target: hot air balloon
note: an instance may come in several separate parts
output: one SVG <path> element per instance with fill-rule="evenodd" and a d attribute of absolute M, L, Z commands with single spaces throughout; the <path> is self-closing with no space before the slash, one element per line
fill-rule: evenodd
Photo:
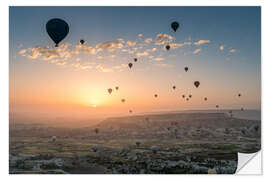
<path fill-rule="evenodd" d="M 239 92 L 238 97 L 241 97 L 241 94 Z"/>
<path fill-rule="evenodd" d="M 175 32 L 176 32 L 179 26 L 179 23 L 175 21 L 171 23 L 171 27 L 174 31 Z"/>
<path fill-rule="evenodd" d="M 131 63 L 128 64 L 129 68 L 132 68 L 133 64 Z"/>
<path fill-rule="evenodd" d="M 137 58 L 134 58 L 134 62 L 137 62 Z"/>
<path fill-rule="evenodd" d="M 55 142 L 56 140 L 56 136 L 52 136 L 52 141 Z"/>
<path fill-rule="evenodd" d="M 176 86 L 173 86 L 174 91 L 176 88 Z"/>
<path fill-rule="evenodd" d="M 82 39 L 81 38 L 80 42 L 82 45 L 86 42 Z"/>
<path fill-rule="evenodd" d="M 186 67 L 183 69 L 187 72 L 188 71 L 188 67 Z"/>
<path fill-rule="evenodd" d="M 114 88 L 117 90 L 120 88 L 117 86 Z"/>
<path fill-rule="evenodd" d="M 193 96 L 190 94 L 189 97 L 190 98 Z"/>
<path fill-rule="evenodd" d="M 50 37 L 54 42 L 55 43 L 55 47 L 58 47 L 58 44 L 66 37 L 69 32 L 69 25 L 63 20 L 58 18 L 54 18 L 54 19 L 49 20 L 46 25 L 46 28 L 47 32 Z"/>
<path fill-rule="evenodd" d="M 200 84 L 200 82 L 199 81 L 195 81 L 194 84 L 196 88 L 198 88 Z"/>
<path fill-rule="evenodd" d="M 186 101 L 189 101 L 189 98 L 186 98 Z"/>
<path fill-rule="evenodd" d="M 136 145 L 139 147 L 141 143 L 140 141 L 136 141 Z"/>
<path fill-rule="evenodd" d="M 219 108 L 219 105 L 216 105 L 216 108 Z"/>
<path fill-rule="evenodd" d="M 129 113 L 132 113 L 132 110 L 129 110 Z"/>
<path fill-rule="evenodd" d="M 110 94 L 112 93 L 112 89 L 110 87 L 108 90 L 109 95 Z"/>
<path fill-rule="evenodd" d="M 156 98 L 159 96 L 156 94 L 153 96 Z"/>
<path fill-rule="evenodd" d="M 167 45 L 165 46 L 166 50 L 170 50 L 170 45 Z"/>
<path fill-rule="evenodd" d="M 205 97 L 204 100 L 207 101 L 207 97 Z"/>
<path fill-rule="evenodd" d="M 121 102 L 124 103 L 125 101 L 125 99 L 121 99 Z"/>
<path fill-rule="evenodd" d="M 151 149 L 154 154 L 156 154 L 158 150 L 158 147 L 156 146 L 152 146 Z"/>
<path fill-rule="evenodd" d="M 93 146 L 91 149 L 95 152 L 99 151 L 98 150 L 98 146 Z"/>
<path fill-rule="evenodd" d="M 97 128 L 95 128 L 95 133 L 98 134 L 99 133 L 99 129 Z"/>
<path fill-rule="evenodd" d="M 185 95 L 182 95 L 182 98 L 185 98 Z"/>

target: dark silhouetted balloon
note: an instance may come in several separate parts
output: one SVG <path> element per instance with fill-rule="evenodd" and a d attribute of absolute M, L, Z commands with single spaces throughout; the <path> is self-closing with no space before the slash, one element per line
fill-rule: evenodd
<path fill-rule="evenodd" d="M 121 99 L 121 102 L 124 103 L 125 101 L 125 99 Z"/>
<path fill-rule="evenodd" d="M 189 101 L 189 98 L 186 98 L 186 101 Z"/>
<path fill-rule="evenodd" d="M 170 45 L 166 45 L 165 49 L 166 47 L 166 50 L 170 50 Z"/>
<path fill-rule="evenodd" d="M 187 72 L 188 71 L 188 67 L 186 67 L 183 69 Z"/>
<path fill-rule="evenodd" d="M 207 101 L 207 97 L 205 97 L 204 100 Z"/>
<path fill-rule="evenodd" d="M 173 86 L 174 91 L 176 88 L 176 86 Z"/>
<path fill-rule="evenodd" d="M 132 113 L 132 110 L 129 110 L 129 113 Z"/>
<path fill-rule="evenodd" d="M 80 42 L 82 45 L 86 42 L 82 39 L 81 38 Z"/>
<path fill-rule="evenodd" d="M 111 94 L 113 90 L 110 88 L 108 90 L 109 94 Z"/>
<path fill-rule="evenodd" d="M 117 86 L 114 88 L 117 90 L 120 88 Z"/>
<path fill-rule="evenodd" d="M 238 97 L 241 97 L 241 94 L 239 92 Z"/>
<path fill-rule="evenodd" d="M 153 96 L 156 98 L 159 96 L 156 94 Z"/>
<path fill-rule="evenodd" d="M 219 108 L 219 105 L 216 105 L 216 108 Z"/>
<path fill-rule="evenodd" d="M 97 128 L 95 128 L 95 133 L 98 134 L 99 133 L 99 129 Z"/>
<path fill-rule="evenodd" d="M 182 95 L 182 98 L 185 98 L 185 95 Z"/>
<path fill-rule="evenodd" d="M 137 58 L 134 58 L 134 62 L 137 62 Z"/>
<path fill-rule="evenodd" d="M 189 97 L 190 98 L 193 96 L 190 94 Z"/>
<path fill-rule="evenodd" d="M 176 32 L 179 26 L 179 23 L 175 21 L 171 23 L 171 27 L 174 31 L 175 32 Z"/>
<path fill-rule="evenodd" d="M 54 18 L 54 19 L 49 20 L 46 25 L 46 28 L 47 32 L 50 37 L 54 42 L 55 43 L 55 47 L 58 47 L 58 44 L 66 37 L 69 32 L 69 25 L 63 20 L 58 18 Z"/>
<path fill-rule="evenodd" d="M 199 81 L 195 81 L 194 84 L 196 88 L 198 88 L 200 84 L 200 82 Z"/>
<path fill-rule="evenodd" d="M 93 146 L 91 149 L 95 152 L 97 152 L 98 148 L 97 146 Z"/>
<path fill-rule="evenodd" d="M 132 68 L 133 64 L 131 63 L 128 64 L 129 68 Z"/>
<path fill-rule="evenodd" d="M 136 145 L 139 147 L 141 143 L 140 141 L 136 141 Z"/>

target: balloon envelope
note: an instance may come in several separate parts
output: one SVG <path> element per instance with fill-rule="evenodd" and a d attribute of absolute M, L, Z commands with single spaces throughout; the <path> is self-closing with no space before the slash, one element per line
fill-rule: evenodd
<path fill-rule="evenodd" d="M 168 51 L 170 49 L 170 45 L 166 45 L 165 49 L 166 48 Z"/>
<path fill-rule="evenodd" d="M 54 18 L 54 19 L 49 20 L 46 25 L 46 29 L 48 34 L 52 40 L 53 40 L 56 45 L 55 44 L 56 48 L 60 42 L 66 37 L 69 31 L 69 27 L 67 23 L 63 20 L 58 18 Z"/>
<path fill-rule="evenodd" d="M 171 27 L 174 31 L 175 32 L 176 32 L 179 26 L 179 23 L 175 21 L 171 23 Z"/>
<path fill-rule="evenodd" d="M 82 38 L 80 41 L 81 44 L 84 44 L 85 42 Z"/>
<path fill-rule="evenodd" d="M 194 84 L 196 88 L 198 88 L 200 84 L 200 82 L 199 81 L 195 81 Z"/>
<path fill-rule="evenodd" d="M 108 90 L 109 94 L 113 93 L 112 92 L 112 89 L 110 87 Z"/>
<path fill-rule="evenodd" d="M 188 71 L 188 67 L 186 67 L 183 69 L 187 72 Z"/>
<path fill-rule="evenodd" d="M 128 64 L 129 68 L 132 68 L 133 64 L 131 63 Z"/>

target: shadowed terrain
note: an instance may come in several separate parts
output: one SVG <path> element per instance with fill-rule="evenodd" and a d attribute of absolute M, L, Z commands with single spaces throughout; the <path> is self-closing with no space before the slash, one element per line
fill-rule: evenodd
<path fill-rule="evenodd" d="M 107 118 L 94 126 L 77 128 L 72 128 L 50 127 L 45 125 L 31 124 L 10 124 L 10 173 L 73 173 L 77 174 L 126 173 L 130 174 L 139 173 L 147 174 L 160 173 L 178 174 L 185 173 L 223 173 L 230 174 L 235 172 L 237 164 L 237 152 L 257 152 L 260 148 L 260 121 L 254 120 L 248 120 L 235 118 L 226 113 L 210 113 L 195 112 L 191 113 L 174 113 L 139 115 Z M 55 135 L 55 139 L 51 138 Z"/>

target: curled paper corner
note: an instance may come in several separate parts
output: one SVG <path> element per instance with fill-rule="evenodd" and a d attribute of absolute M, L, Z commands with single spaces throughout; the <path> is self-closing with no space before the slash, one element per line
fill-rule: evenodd
<path fill-rule="evenodd" d="M 261 151 L 259 151 L 255 153 L 238 153 L 238 161 L 237 168 L 235 173 L 241 175 L 258 175 L 262 174 L 261 159 Z"/>

